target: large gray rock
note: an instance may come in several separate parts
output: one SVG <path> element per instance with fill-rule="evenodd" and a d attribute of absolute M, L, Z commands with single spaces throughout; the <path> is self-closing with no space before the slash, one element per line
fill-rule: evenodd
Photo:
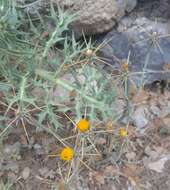
<path fill-rule="evenodd" d="M 70 7 L 68 7 L 69 12 L 78 14 L 78 18 L 72 25 L 72 27 L 76 33 L 82 33 L 82 31 L 86 34 L 92 34 L 101 33 L 107 31 L 113 27 L 115 25 L 116 21 L 120 19 L 124 14 L 124 7 L 120 4 L 114 2 L 116 1 L 112 0 L 104 0 L 106 1 L 100 0 L 85 0 L 87 1 L 81 0 L 76 0 L 73 4 L 70 10 Z M 61 5 L 65 3 L 64 2 L 62 1 L 57 4 Z"/>
<path fill-rule="evenodd" d="M 160 80 L 166 80 L 170 78 L 170 71 L 164 71 L 164 66 L 170 63 L 170 52 L 169 54 L 170 48 L 170 27 L 169 23 L 155 22 L 150 20 L 146 18 L 139 18 L 134 21 L 134 20 L 126 16 L 119 24 L 117 30 L 113 30 L 105 36 L 103 40 L 107 40 L 109 41 L 101 50 L 103 56 L 115 67 L 121 68 L 121 63 L 123 63 L 123 60 L 127 59 L 130 52 L 129 67 L 133 75 L 131 75 L 131 79 L 139 85 L 145 83 L 149 84 L 155 81 Z M 117 59 L 114 58 L 117 57 Z"/>
<path fill-rule="evenodd" d="M 138 0 L 138 5 L 137 12 L 138 16 L 140 14 L 141 17 L 147 17 L 147 18 L 155 20 L 156 19 L 161 19 L 161 20 L 165 19 L 169 19 L 170 17 L 170 1 L 168 0 Z"/>
<path fill-rule="evenodd" d="M 126 12 L 129 12 L 133 10 L 137 3 L 137 0 L 52 0 L 54 4 L 62 8 L 72 14 L 77 14 L 77 19 L 73 22 L 71 26 L 74 31 L 79 35 L 82 35 L 82 31 L 87 35 L 102 33 L 107 31 L 111 29 L 115 24 L 118 21 L 124 16 Z M 32 3 L 27 6 L 25 6 L 27 10 L 27 12 L 35 13 L 40 10 L 44 9 L 44 10 L 49 6 L 50 2 L 49 0 L 39 0 Z M 19 1 L 25 2 L 25 0 L 16 0 Z"/>
<path fill-rule="evenodd" d="M 126 11 L 129 12 L 136 6 L 136 0 L 85 0 L 54 0 L 54 3 L 56 3 L 60 6 L 65 8 L 66 9 L 71 13 L 77 13 L 78 17 L 76 21 L 72 24 L 74 31 L 78 33 L 82 33 L 83 30 L 85 34 L 95 34 L 105 32 L 111 29 L 115 24 L 118 21 L 123 17 Z"/>

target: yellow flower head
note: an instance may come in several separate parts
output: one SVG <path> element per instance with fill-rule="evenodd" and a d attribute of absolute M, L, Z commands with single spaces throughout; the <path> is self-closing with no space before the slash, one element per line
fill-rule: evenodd
<path fill-rule="evenodd" d="M 82 132 L 87 132 L 85 131 L 89 130 L 90 126 L 90 122 L 89 121 L 85 119 L 81 119 L 77 124 L 77 128 Z"/>
<path fill-rule="evenodd" d="M 121 128 L 119 131 L 119 135 L 122 137 L 127 137 L 128 135 L 128 133 L 126 129 L 125 128 Z"/>
<path fill-rule="evenodd" d="M 72 148 L 68 147 L 65 148 L 64 147 L 60 154 L 60 159 L 66 161 L 71 161 L 73 159 L 74 155 L 74 150 Z"/>
<path fill-rule="evenodd" d="M 127 72 L 129 70 L 129 66 L 128 62 L 126 62 L 122 64 L 122 69 Z"/>

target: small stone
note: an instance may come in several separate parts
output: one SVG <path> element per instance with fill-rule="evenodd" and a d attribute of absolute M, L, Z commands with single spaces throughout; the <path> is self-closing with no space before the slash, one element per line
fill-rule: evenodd
<path fill-rule="evenodd" d="M 134 161 L 136 157 L 136 153 L 134 152 L 128 152 L 130 153 L 126 153 L 126 158 L 130 161 Z"/>
<path fill-rule="evenodd" d="M 34 148 L 36 155 L 43 155 L 44 154 L 44 150 L 42 146 L 38 144 L 36 144 L 35 143 Z"/>
<path fill-rule="evenodd" d="M 49 170 L 47 167 L 43 167 L 45 168 L 40 168 L 38 171 L 42 177 L 44 177 L 48 174 Z"/>
<path fill-rule="evenodd" d="M 150 109 L 154 115 L 159 117 L 161 112 L 161 111 L 156 105 L 152 105 L 151 104 Z"/>
<path fill-rule="evenodd" d="M 166 156 L 154 162 L 152 162 L 148 163 L 147 167 L 151 170 L 156 171 L 154 172 L 162 173 L 164 169 L 165 163 L 169 160 L 169 156 Z"/>
<path fill-rule="evenodd" d="M 41 149 L 41 145 L 37 144 L 35 144 L 34 147 L 35 150 L 40 149 Z"/>
<path fill-rule="evenodd" d="M 141 128 L 145 127 L 148 123 L 149 121 L 147 117 L 148 110 L 147 107 L 143 106 L 139 106 L 141 107 L 138 107 L 135 111 L 132 116 L 132 119 L 134 123 L 137 128 Z"/>
<path fill-rule="evenodd" d="M 22 177 L 25 181 L 30 175 L 30 168 L 29 167 L 25 167 L 23 171 L 22 172 Z"/>
<path fill-rule="evenodd" d="M 70 91 L 66 89 L 59 85 L 51 92 L 51 97 L 54 103 L 57 103 L 55 104 L 66 102 L 70 100 Z M 76 81 L 75 80 L 71 74 L 66 74 L 62 76 L 61 79 L 62 81 L 66 83 L 72 84 Z"/>
<path fill-rule="evenodd" d="M 4 153 L 6 154 L 10 154 L 12 150 L 12 146 L 8 145 L 10 146 L 7 145 L 4 149 Z"/>
<path fill-rule="evenodd" d="M 55 172 L 52 170 L 50 170 L 45 176 L 46 180 L 47 178 L 53 180 L 55 179 Z"/>

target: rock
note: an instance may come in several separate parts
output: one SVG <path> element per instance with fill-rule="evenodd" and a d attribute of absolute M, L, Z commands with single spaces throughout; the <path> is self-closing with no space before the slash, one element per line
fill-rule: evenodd
<path fill-rule="evenodd" d="M 162 173 L 165 167 L 165 163 L 169 160 L 170 160 L 170 155 L 164 155 L 164 157 L 163 155 L 161 159 L 160 157 L 160 159 L 153 162 L 154 161 L 147 163 L 145 163 L 146 167 L 147 167 L 151 170 L 155 171 L 159 173 Z"/>
<path fill-rule="evenodd" d="M 146 126 L 149 122 L 148 117 L 147 117 L 149 113 L 148 109 L 146 108 L 148 107 L 142 106 L 141 106 L 137 108 L 134 112 L 132 116 L 132 120 L 136 127 L 140 129 Z"/>
<path fill-rule="evenodd" d="M 136 153 L 134 152 L 128 152 L 127 154 L 126 152 L 126 157 L 128 160 L 129 161 L 134 161 L 136 157 Z"/>
<path fill-rule="evenodd" d="M 49 172 L 49 168 L 45 167 L 44 168 L 40 168 L 38 171 L 42 177 L 45 177 Z"/>
<path fill-rule="evenodd" d="M 44 168 L 40 168 L 38 171 L 42 177 L 44 177 L 45 179 L 49 178 L 47 179 L 54 179 L 55 177 L 55 172 L 53 170 L 49 170 L 49 168 L 45 167 Z"/>
<path fill-rule="evenodd" d="M 18 160 L 22 159 L 21 158 L 20 152 L 21 150 L 21 144 L 18 142 L 14 143 L 13 145 L 9 145 L 7 144 L 4 146 L 3 153 L 4 158 L 8 159 L 6 158 L 12 158 Z"/>
<path fill-rule="evenodd" d="M 34 144 L 34 146 L 33 147 L 36 155 L 39 156 L 44 154 L 44 150 L 43 147 L 39 144 Z"/>
<path fill-rule="evenodd" d="M 81 35 L 83 30 L 86 35 L 93 34 L 102 33 L 107 31 L 111 29 L 115 24 L 118 21 L 124 16 L 126 12 L 129 12 L 133 10 L 137 3 L 137 0 L 104 0 L 106 1 L 100 0 L 53 0 L 54 5 L 56 5 L 60 7 L 65 9 L 67 11 L 72 14 L 77 14 L 77 19 L 71 25 L 72 29 L 74 30 L 76 34 Z M 30 13 L 34 14 L 42 9 L 45 10 L 49 5 L 50 4 L 48 0 L 42 0 L 33 3 L 26 7 L 26 11 Z"/>
<path fill-rule="evenodd" d="M 139 10 L 137 10 L 137 14 L 141 14 L 139 15 L 144 16 L 148 18 L 152 18 L 153 20 L 160 19 L 166 19 L 170 18 L 170 1 L 168 0 L 139 0 L 138 3 Z"/>
<path fill-rule="evenodd" d="M 126 18 L 121 21 L 117 29 L 118 30 L 113 30 L 104 37 L 103 41 L 105 40 L 109 41 L 106 46 L 101 49 L 101 55 L 108 60 L 110 64 L 120 69 L 120 65 L 122 64 L 123 60 L 127 60 L 129 54 L 130 55 L 129 62 L 129 70 L 134 74 L 130 76 L 130 80 L 133 80 L 137 85 L 146 84 L 150 84 L 155 81 L 163 80 L 167 80 L 170 76 L 170 72 L 163 72 L 166 64 L 170 62 L 170 56 L 169 52 L 170 46 L 170 39 L 169 35 L 170 31 L 170 26 L 168 22 L 164 23 L 160 22 L 154 22 L 146 18 L 137 18 L 135 21 L 129 17 L 128 19 Z M 119 60 L 115 59 L 116 56 Z"/>
<path fill-rule="evenodd" d="M 152 147 L 152 148 L 148 145 L 147 147 L 146 145 L 144 152 L 146 156 L 147 154 L 147 159 L 152 160 L 156 160 L 157 159 L 165 153 L 166 151 L 163 147 L 159 146 L 161 147 Z"/>
<path fill-rule="evenodd" d="M 137 0 L 133 0 L 129 1 L 124 1 L 126 4 L 126 9 L 125 9 L 128 13 L 132 11 L 136 6 L 137 4 Z"/>
<path fill-rule="evenodd" d="M 25 181 L 30 175 L 30 168 L 29 167 L 25 167 L 22 172 L 22 177 Z"/>
<path fill-rule="evenodd" d="M 167 95 L 165 99 L 161 99 L 163 100 L 158 102 L 160 102 L 160 105 L 162 109 L 162 111 L 160 115 L 162 119 L 163 118 L 168 117 L 169 114 L 170 116 L 170 97 L 169 99 L 170 96 L 168 92 Z"/>
<path fill-rule="evenodd" d="M 160 116 L 161 112 L 160 108 L 156 105 L 151 105 L 150 108 L 151 113 L 156 117 L 157 115 L 157 117 Z"/>
<path fill-rule="evenodd" d="M 95 1 L 97 0 L 85 0 L 87 1 L 81 0 L 74 0 L 70 1 L 66 0 L 55 0 L 56 3 L 61 6 L 67 7 L 68 11 L 71 13 L 76 13 L 78 14 L 78 18 L 72 25 L 73 30 L 78 34 L 81 35 L 81 34 L 83 30 L 86 35 L 93 34 L 102 33 L 107 31 L 111 29 L 115 24 L 118 21 L 124 16 L 126 10 L 127 11 L 131 11 L 136 5 L 136 0 L 127 0 L 126 2 L 123 0 L 104 0 L 106 1 L 101 0 Z"/>
<path fill-rule="evenodd" d="M 4 149 L 4 154 L 10 154 L 12 150 L 12 146 L 10 145 L 6 145 Z"/>
<path fill-rule="evenodd" d="M 54 103 L 58 104 L 61 103 L 68 102 L 70 101 L 69 97 L 70 99 L 70 91 L 66 89 L 61 86 L 58 85 L 52 92 L 51 95 L 51 99 L 52 99 Z M 62 76 L 61 79 L 63 81 L 67 83 L 70 83 L 72 84 L 76 81 L 75 80 L 72 75 L 73 74 L 66 74 Z"/>
<path fill-rule="evenodd" d="M 53 180 L 54 180 L 56 175 L 55 171 L 51 170 L 45 175 L 46 180 L 47 178 Z"/>

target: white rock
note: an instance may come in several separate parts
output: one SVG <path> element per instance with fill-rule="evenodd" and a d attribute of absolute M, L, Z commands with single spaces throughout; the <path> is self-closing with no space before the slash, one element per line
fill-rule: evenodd
<path fill-rule="evenodd" d="M 25 167 L 23 171 L 22 172 L 22 177 L 25 181 L 30 175 L 30 168 L 29 167 Z"/>
<path fill-rule="evenodd" d="M 147 107 L 143 106 L 139 106 L 141 107 L 138 107 L 132 115 L 132 120 L 137 128 L 142 128 L 146 126 L 148 124 L 149 120 L 147 118 L 148 111 Z"/>
<path fill-rule="evenodd" d="M 154 162 L 150 162 L 147 167 L 150 169 L 155 171 L 159 173 L 162 173 L 164 169 L 165 164 L 170 158 L 169 156 L 166 156 Z"/>

